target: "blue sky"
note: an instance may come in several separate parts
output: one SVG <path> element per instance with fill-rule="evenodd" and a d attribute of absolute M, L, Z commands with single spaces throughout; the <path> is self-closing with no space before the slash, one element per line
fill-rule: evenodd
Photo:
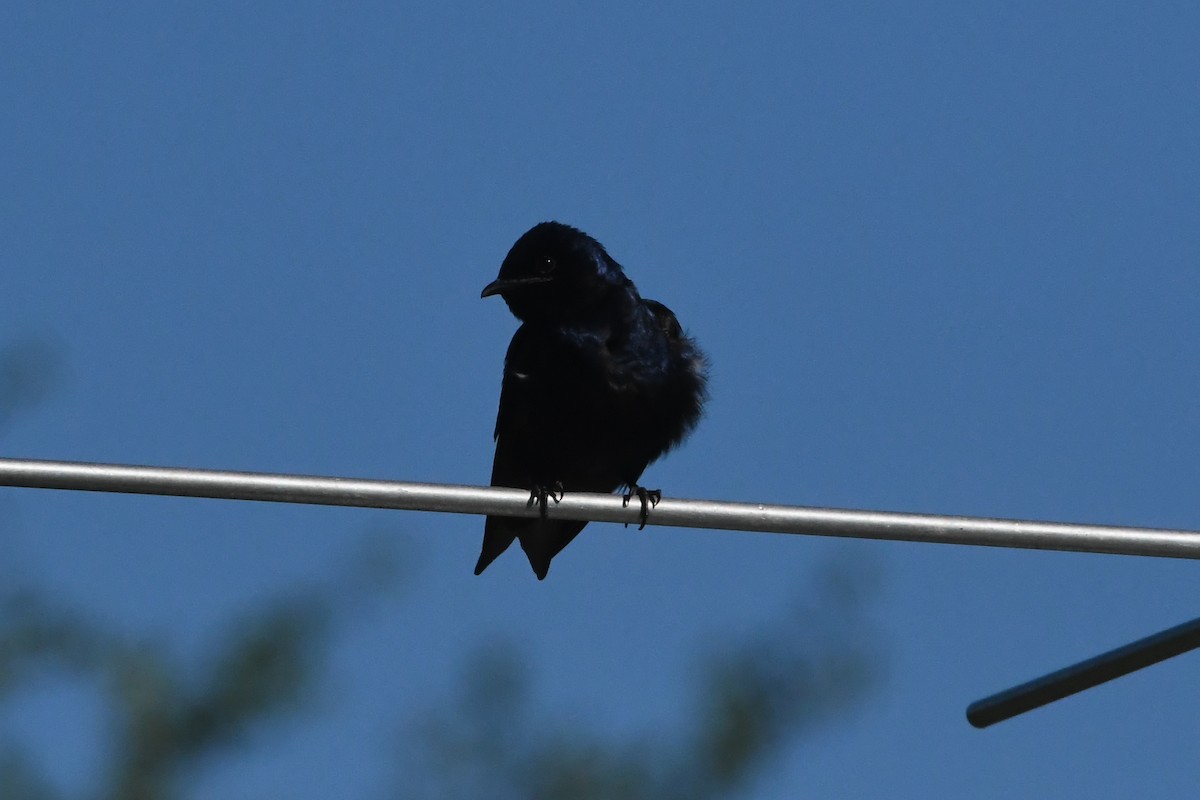
<path fill-rule="evenodd" d="M 710 412 L 688 445 L 648 471 L 646 481 L 675 496 L 1200 529 L 1200 416 L 1195 299 L 1200 293 L 1200 10 L 1187 3 L 863 4 L 514 4 L 63 4 L 8 2 L 0 10 L 0 265 L 0 341 L 50 340 L 65 365 L 57 393 L 1 433 L 4 455 L 472 483 L 487 482 L 502 355 L 516 325 L 501 302 L 477 299 L 516 236 L 544 218 L 576 224 L 603 241 L 646 295 L 665 301 L 708 351 L 713 363 Z M 1192 797 L 1197 780 L 1196 657 L 1190 655 L 981 733 L 964 723 L 968 701 L 1195 616 L 1195 564 L 1179 561 L 706 532 L 591 526 L 539 585 L 517 553 L 472 577 L 483 524 L 478 518 L 12 490 L 0 493 L 6 572 L 44 584 L 107 622 L 189 653 L 202 651 L 229 616 L 301 579 L 322 575 L 361 531 L 384 530 L 413 558 L 411 586 L 337 639 L 327 692 L 313 718 L 200 783 L 227 798 L 361 796 L 389 782 L 387 737 L 407 715 L 450 690 L 457 665 L 478 641 L 510 637 L 535 665 L 543 708 L 615 730 L 648 730 L 672 720 L 693 653 L 777 617 L 830 557 L 863 561 L 882 581 L 869 612 L 884 653 L 884 679 L 846 715 L 799 744 L 753 796 L 1060 797 Z M 91 694 L 73 688 L 3 711 L 7 731 L 41 748 L 61 785 L 84 786 L 103 751 Z"/>

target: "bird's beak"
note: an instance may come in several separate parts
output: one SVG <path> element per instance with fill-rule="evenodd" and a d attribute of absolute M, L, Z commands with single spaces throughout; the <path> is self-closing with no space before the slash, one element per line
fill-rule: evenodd
<path fill-rule="evenodd" d="M 486 286 L 481 293 L 481 299 L 494 295 L 501 294 L 513 288 L 529 285 L 543 283 L 547 282 L 551 280 L 551 276 L 532 276 L 534 277 L 503 279 L 497 279 Z"/>

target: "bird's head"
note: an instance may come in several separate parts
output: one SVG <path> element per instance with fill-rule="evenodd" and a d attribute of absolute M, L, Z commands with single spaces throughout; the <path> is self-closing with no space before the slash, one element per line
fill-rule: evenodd
<path fill-rule="evenodd" d="M 596 240 L 575 228 L 556 222 L 543 222 L 533 227 L 517 240 L 502 263 L 497 279 L 485 287 L 480 296 L 501 295 L 514 315 L 522 321 L 551 321 L 575 318 L 602 304 L 613 292 L 630 285 L 620 267 Z"/>

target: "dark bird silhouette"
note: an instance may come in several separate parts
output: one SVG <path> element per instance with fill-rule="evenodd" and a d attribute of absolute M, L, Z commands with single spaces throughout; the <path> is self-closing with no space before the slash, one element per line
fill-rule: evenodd
<path fill-rule="evenodd" d="M 665 305 L 641 298 L 636 288 L 599 242 L 573 227 L 545 221 L 519 237 L 503 262 L 497 280 L 485 287 L 481 296 L 501 295 L 521 324 L 508 347 L 495 432 L 496 446 L 491 485 L 529 489 L 545 510 L 546 498 L 562 491 L 612 492 L 624 486 L 642 502 L 643 521 L 660 494 L 643 489 L 637 483 L 647 465 L 681 442 L 699 420 L 706 395 L 706 358 Z M 517 538 L 538 578 L 544 580 L 552 559 L 584 528 L 585 522 L 548 519 L 487 517 L 481 555 L 475 568 L 477 576 Z"/>

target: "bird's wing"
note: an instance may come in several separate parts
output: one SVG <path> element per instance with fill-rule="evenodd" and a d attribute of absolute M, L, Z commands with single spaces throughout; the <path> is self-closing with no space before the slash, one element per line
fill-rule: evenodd
<path fill-rule="evenodd" d="M 500 389 L 500 406 L 496 416 L 496 430 L 492 434 L 496 442 L 496 457 L 492 462 L 492 486 L 520 487 L 522 475 L 518 475 L 516 454 L 514 445 L 517 439 L 516 429 L 522 425 L 524 414 L 517 399 L 521 394 L 521 386 L 514 387 L 514 381 L 521 381 L 510 377 L 508 360 L 505 360 L 504 379 Z M 475 576 L 483 571 L 507 549 L 520 531 L 521 520 L 508 517 L 488 517 L 484 525 L 484 546 L 475 565 Z"/>
<path fill-rule="evenodd" d="M 534 474 L 538 454 L 529 452 L 530 441 L 536 441 L 535 427 L 546 422 L 539 419 L 535 380 L 545 358 L 522 327 L 514 336 L 507 355 L 495 430 L 496 448 L 491 479 L 491 485 L 530 489 L 540 480 L 562 480 L 569 484 L 573 476 L 563 475 L 550 478 Z M 540 580 L 546 576 L 551 560 L 585 527 L 586 522 L 532 518 L 514 518 L 490 516 L 486 520 L 482 550 L 474 573 L 478 575 L 518 538 L 535 573 Z"/>
<path fill-rule="evenodd" d="M 513 364 L 515 351 L 519 363 L 521 329 L 513 338 L 506 358 L 499 405 L 494 433 L 496 447 L 490 485 L 530 489 L 528 476 L 519 466 L 521 460 L 519 452 L 520 430 L 529 424 L 528 374 L 520 371 L 521 364 Z M 524 520 L 490 516 L 486 519 L 482 550 L 475 569 L 476 576 L 509 547 L 520 531 Z"/>

